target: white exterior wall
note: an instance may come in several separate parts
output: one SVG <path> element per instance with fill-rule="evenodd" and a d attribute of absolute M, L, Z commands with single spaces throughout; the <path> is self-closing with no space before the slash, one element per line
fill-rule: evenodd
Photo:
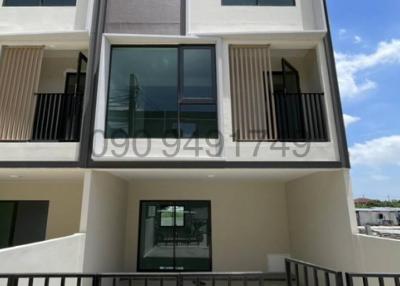
<path fill-rule="evenodd" d="M 42 242 L 4 249 L 0 249 L 0 273 L 77 273 L 82 272 L 83 255 L 85 238 L 85 234 L 76 234 L 71 236 L 51 240 Z"/>
<path fill-rule="evenodd" d="M 84 197 L 82 206 L 81 227 L 81 232 L 86 233 L 85 248 L 83 271 L 91 273 L 98 272 L 117 272 L 123 270 L 126 212 L 128 188 L 128 184 L 122 180 L 112 175 L 102 172 L 88 171 L 85 175 Z"/>
<path fill-rule="evenodd" d="M 85 30 L 89 31 L 91 22 L 93 0 L 77 0 L 77 6 L 53 7 L 3 7 L 3 0 L 0 0 L 0 34 L 18 34 L 39 33 L 68 32 Z"/>
<path fill-rule="evenodd" d="M 367 236 L 358 234 L 354 205 L 352 195 L 348 170 L 340 170 L 338 171 L 324 172 L 311 175 L 289 182 L 286 187 L 291 247 L 291 253 L 292 257 L 347 272 L 400 272 L 400 266 L 398 262 L 400 258 L 400 241 Z"/>
<path fill-rule="evenodd" d="M 187 3 L 187 28 L 189 34 L 237 33 L 240 32 L 246 33 L 263 32 L 278 32 L 316 30 L 326 30 L 324 19 L 324 12 L 321 0 L 296 0 L 296 6 L 283 6 L 279 7 L 269 6 L 221 6 L 221 0 L 189 0 Z"/>

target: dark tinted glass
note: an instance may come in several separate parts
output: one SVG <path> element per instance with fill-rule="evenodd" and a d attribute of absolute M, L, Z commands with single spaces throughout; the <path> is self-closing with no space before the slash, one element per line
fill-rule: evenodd
<path fill-rule="evenodd" d="M 5 0 L 3 6 L 75 6 L 76 4 L 76 0 Z"/>
<path fill-rule="evenodd" d="M 41 241 L 45 240 L 46 235 L 46 231 L 48 211 L 48 202 L 36 202 L 33 201 L 29 202 L 20 202 L 18 203 L 16 219 L 15 224 L 15 229 L 13 241 L 13 245 L 19 245 Z"/>
<path fill-rule="evenodd" d="M 182 138 L 218 138 L 217 108 L 216 105 L 182 105 L 180 115 L 180 133 Z"/>
<path fill-rule="evenodd" d="M 77 74 L 75 73 L 67 73 L 65 91 L 65 93 L 70 94 L 74 94 L 75 92 L 75 86 L 77 78 Z M 85 86 L 86 74 L 80 74 L 81 77 L 79 85 L 78 92 L 83 92 L 85 88 Z"/>
<path fill-rule="evenodd" d="M 14 207 L 15 203 L 13 202 L 0 202 L 0 249 L 5 248 L 10 246 L 11 230 L 13 221 Z"/>
<path fill-rule="evenodd" d="M 215 98 L 214 85 L 214 75 L 213 50 L 210 48 L 184 48 L 183 51 L 183 98 Z"/>
<path fill-rule="evenodd" d="M 222 0 L 222 5 L 248 5 L 271 6 L 294 6 L 295 4 L 295 0 Z"/>
<path fill-rule="evenodd" d="M 178 48 L 168 48 L 116 47 L 112 49 L 112 58 L 109 89 L 107 123 L 107 137 L 126 137 L 137 138 L 146 137 L 153 138 L 176 137 L 177 117 L 178 108 L 177 104 L 178 82 Z"/>
<path fill-rule="evenodd" d="M 210 239 L 211 235 L 210 229 L 209 202 L 199 202 L 195 201 L 183 202 L 142 202 L 141 207 L 140 236 L 140 248 L 139 269 L 142 271 L 189 271 L 211 271 L 210 249 L 211 243 Z"/>
<path fill-rule="evenodd" d="M 215 87 L 215 68 L 214 51 L 212 47 L 180 47 L 113 47 L 112 54 L 109 87 L 106 133 L 106 138 L 163 138 L 214 137 L 217 132 L 217 119 Z M 178 91 L 182 91 L 183 102 L 179 100 Z M 208 105 L 202 105 L 205 100 Z"/>

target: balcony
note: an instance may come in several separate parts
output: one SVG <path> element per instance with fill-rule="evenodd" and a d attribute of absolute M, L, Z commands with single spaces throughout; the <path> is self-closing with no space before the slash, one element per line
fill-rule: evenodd
<path fill-rule="evenodd" d="M 40 156 L 41 150 L 47 154 L 52 154 L 50 160 L 76 160 L 80 138 L 83 102 L 83 96 L 85 87 L 86 57 L 82 52 L 75 50 L 60 50 L 46 49 L 40 46 L 30 47 L 4 47 L 2 54 L 2 65 L 0 69 L 0 79 L 2 87 L 0 91 L 0 112 L 1 116 L 0 135 L 0 143 L 5 154 L 0 154 L 0 161 L 29 160 L 44 160 Z M 53 151 L 49 143 L 57 143 Z"/>

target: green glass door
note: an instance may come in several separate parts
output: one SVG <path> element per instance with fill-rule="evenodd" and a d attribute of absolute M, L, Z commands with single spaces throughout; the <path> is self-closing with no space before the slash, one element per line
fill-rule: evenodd
<path fill-rule="evenodd" d="M 185 201 L 153 202 L 141 202 L 140 233 L 138 271 L 211 271 L 211 240 L 210 217 L 210 203 L 203 201 Z"/>

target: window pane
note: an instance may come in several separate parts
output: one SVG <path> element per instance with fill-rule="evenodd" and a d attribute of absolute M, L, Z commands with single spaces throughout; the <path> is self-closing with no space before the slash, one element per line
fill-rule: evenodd
<path fill-rule="evenodd" d="M 13 202 L 0 202 L 0 249 L 3 248 L 9 247 L 10 245 L 11 228 L 12 226 L 13 216 L 15 203 Z"/>
<path fill-rule="evenodd" d="M 225 5 L 257 5 L 257 0 L 222 0 L 222 4 Z"/>
<path fill-rule="evenodd" d="M 177 137 L 177 119 L 178 67 L 178 49 L 174 48 L 118 47 L 112 48 L 112 58 L 109 88 L 107 121 L 106 136 L 116 138 L 120 137 L 141 138 L 147 137 L 152 138 Z"/>
<path fill-rule="evenodd" d="M 143 203 L 141 209 L 140 234 L 140 250 L 139 269 L 144 271 L 149 270 L 174 270 L 173 260 L 174 244 L 173 246 L 174 236 L 174 227 L 163 227 L 162 224 L 168 224 L 172 226 L 172 222 L 169 217 L 167 222 L 165 216 L 163 220 L 163 213 L 167 210 L 173 210 L 174 206 L 167 203 L 155 203 Z"/>
<path fill-rule="evenodd" d="M 209 209 L 209 203 L 197 201 L 179 202 L 142 202 L 141 207 L 140 238 L 140 252 L 139 267 L 140 271 L 172 270 L 211 271 L 211 260 L 210 251 L 211 241 Z M 175 218 L 176 223 L 174 226 L 172 218 Z M 170 226 L 165 228 L 163 224 Z"/>
<path fill-rule="evenodd" d="M 217 106 L 215 105 L 182 105 L 180 115 L 180 133 L 182 138 L 218 138 Z"/>
<path fill-rule="evenodd" d="M 29 243 L 37 242 L 45 240 L 46 234 L 46 230 L 48 211 L 48 202 L 38 202 L 33 201 L 29 202 L 18 202 L 17 212 L 15 224 L 15 229 L 13 241 L 13 245 L 21 245 Z"/>
<path fill-rule="evenodd" d="M 183 203 L 185 212 L 185 226 L 177 229 L 177 235 L 176 240 L 177 240 L 175 252 L 176 270 L 195 271 L 210 271 L 210 229 L 209 206 L 207 202 L 194 202 L 187 202 Z"/>
<path fill-rule="evenodd" d="M 294 6 L 295 4 L 295 0 L 258 0 L 258 5 L 267 6 Z"/>
<path fill-rule="evenodd" d="M 222 0 L 222 5 L 247 5 L 252 6 L 250 5 L 269 6 L 294 6 L 295 4 L 295 0 Z"/>
<path fill-rule="evenodd" d="M 183 51 L 183 98 L 215 98 L 214 89 L 214 84 L 213 80 L 214 74 L 213 70 L 214 66 L 213 61 L 213 54 L 211 48 L 184 48 Z"/>
<path fill-rule="evenodd" d="M 3 6 L 75 6 L 76 4 L 76 0 L 5 0 Z"/>

